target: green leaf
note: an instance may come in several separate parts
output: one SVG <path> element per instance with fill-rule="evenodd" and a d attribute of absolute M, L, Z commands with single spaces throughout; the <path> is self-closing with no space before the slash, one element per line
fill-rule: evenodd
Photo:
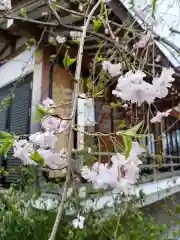
<path fill-rule="evenodd" d="M 92 167 L 92 166 L 94 162 L 94 156 L 88 155 L 85 157 L 85 163 L 88 167 Z"/>
<path fill-rule="evenodd" d="M 36 40 L 34 38 L 30 38 L 28 41 L 30 44 L 35 45 L 36 44 Z"/>
<path fill-rule="evenodd" d="M 119 129 L 120 128 L 124 128 L 126 126 L 126 122 L 123 118 L 123 120 L 120 120 L 118 124 Z"/>
<path fill-rule="evenodd" d="M 136 125 L 129 129 L 122 132 L 123 135 L 130 136 L 134 137 L 137 136 L 137 132 L 140 128 L 142 125 L 143 121 L 140 122 L 140 123 Z"/>
<path fill-rule="evenodd" d="M 116 239 L 119 240 L 126 240 L 125 235 L 126 234 L 122 234 Z"/>
<path fill-rule="evenodd" d="M 35 161 L 38 162 L 43 165 L 44 163 L 44 159 L 37 151 L 35 152 L 34 153 L 30 158 Z"/>
<path fill-rule="evenodd" d="M 104 59 L 102 56 L 98 56 L 97 58 L 97 62 L 101 62 L 105 60 Z"/>
<path fill-rule="evenodd" d="M 147 146 L 144 144 L 140 144 L 140 146 L 146 150 L 147 150 Z"/>
<path fill-rule="evenodd" d="M 94 81 L 90 78 L 87 79 L 87 84 L 86 85 L 89 90 L 92 90 L 94 86 L 93 82 Z"/>
<path fill-rule="evenodd" d="M 26 9 L 22 8 L 20 10 L 20 15 L 25 18 L 27 18 L 27 16 Z"/>
<path fill-rule="evenodd" d="M 125 158 L 127 159 L 131 150 L 132 146 L 132 138 L 128 136 L 124 136 L 123 134 L 123 139 L 125 147 Z"/>
<path fill-rule="evenodd" d="M 63 64 L 66 70 L 67 69 L 76 61 L 76 58 L 70 58 L 68 54 L 66 53 L 63 60 Z"/>
<path fill-rule="evenodd" d="M 95 19 L 93 20 L 93 24 L 94 32 L 98 32 L 103 23 L 102 19 L 98 18 L 100 19 Z"/>
<path fill-rule="evenodd" d="M 131 9 L 132 8 L 134 7 L 134 0 L 130 0 Z"/>
<path fill-rule="evenodd" d="M 5 157 L 6 158 L 8 153 L 11 149 L 13 146 L 14 141 L 12 141 L 6 144 L 4 144 L 4 149 L 3 154 Z"/>
<path fill-rule="evenodd" d="M 51 5 L 52 8 L 55 9 L 57 8 L 57 6 L 56 2 L 52 2 Z"/>
<path fill-rule="evenodd" d="M 0 144 L 0 155 L 3 156 L 7 157 L 8 152 L 10 151 L 13 145 L 14 141 L 14 139 L 12 139 L 8 141 L 3 144 Z"/>
<path fill-rule="evenodd" d="M 152 14 L 153 18 L 156 10 L 156 8 L 157 0 L 152 0 Z"/>
<path fill-rule="evenodd" d="M 4 138 L 8 138 L 6 137 L 12 138 L 12 135 L 9 133 L 4 131 L 0 131 L 0 139 L 1 137 Z"/>
<path fill-rule="evenodd" d="M 111 102 L 110 104 L 111 108 L 116 108 L 121 107 L 121 103 L 119 102 L 113 103 L 115 102 Z"/>
<path fill-rule="evenodd" d="M 75 39 L 73 40 L 71 40 L 70 43 L 73 44 L 78 44 L 79 46 L 80 41 Z"/>

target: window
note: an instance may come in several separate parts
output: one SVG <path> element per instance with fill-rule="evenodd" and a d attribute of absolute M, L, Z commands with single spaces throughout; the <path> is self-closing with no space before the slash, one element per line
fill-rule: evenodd
<path fill-rule="evenodd" d="M 18 135 L 19 134 L 27 134 L 29 133 L 30 121 L 30 117 L 31 95 L 31 88 L 32 74 L 30 74 L 25 77 L 24 78 L 21 83 L 20 82 L 14 92 L 14 97 L 6 109 L 2 111 L 0 111 L 0 130 L 6 131 L 13 132 Z M 8 158 L 4 160 L 4 157 L 1 157 L 0 162 L 1 166 L 5 167 L 8 170 L 17 168 L 20 164 L 20 160 L 16 159 L 10 154 L 9 154 Z M 8 176 L 5 177 L 1 177 L 1 184 L 3 184 L 16 183 L 20 178 L 19 173 L 16 171 L 10 171 Z M 11 84 L 1 89 L 0 90 L 0 101 L 2 104 L 2 101 L 9 93 L 13 86 L 12 84 Z"/>

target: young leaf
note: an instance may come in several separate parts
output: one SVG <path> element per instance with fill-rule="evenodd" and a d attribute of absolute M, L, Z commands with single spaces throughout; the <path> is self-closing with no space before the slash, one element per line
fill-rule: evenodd
<path fill-rule="evenodd" d="M 91 78 L 88 78 L 87 80 L 87 84 L 86 84 L 88 89 L 91 90 L 92 90 L 94 85 L 93 86 L 93 82 Z"/>
<path fill-rule="evenodd" d="M 35 152 L 34 153 L 30 158 L 35 161 L 38 162 L 43 165 L 44 163 L 44 159 L 37 151 Z"/>
<path fill-rule="evenodd" d="M 129 129 L 122 132 L 123 135 L 134 137 L 137 136 L 137 132 L 140 128 L 142 125 L 143 121 L 140 122 L 140 123 Z"/>
<path fill-rule="evenodd" d="M 72 44 L 78 44 L 79 46 L 80 41 L 76 39 L 74 39 L 69 42 Z"/>
<path fill-rule="evenodd" d="M 36 107 L 36 112 L 34 113 L 35 117 L 36 122 L 37 121 L 40 121 L 44 116 L 48 115 L 47 111 L 40 105 L 37 104 Z"/>
<path fill-rule="evenodd" d="M 52 2 L 51 5 L 52 8 L 55 9 L 57 8 L 57 6 L 56 2 Z"/>
<path fill-rule="evenodd" d="M 6 158 L 8 153 L 11 149 L 13 146 L 14 141 L 10 141 L 9 143 L 4 144 L 3 154 L 5 157 Z"/>
<path fill-rule="evenodd" d="M 97 58 L 97 62 L 101 62 L 105 60 L 104 59 L 102 56 L 98 56 Z"/>
<path fill-rule="evenodd" d="M 27 16 L 26 9 L 22 8 L 20 10 L 20 15 L 25 18 L 27 18 Z"/>
<path fill-rule="evenodd" d="M 110 102 L 111 108 L 116 108 L 121 107 L 121 103 L 119 102 L 113 103 L 115 102 L 111 102 L 111 104 Z"/>
<path fill-rule="evenodd" d="M 123 136 L 123 139 L 125 147 L 125 155 L 126 159 L 127 159 L 131 150 L 132 146 L 132 138 L 127 136 Z"/>
<path fill-rule="evenodd" d="M 4 131 L 0 131 L 0 139 L 1 137 L 4 138 L 10 137 L 11 139 L 12 135 L 9 133 Z"/>
<path fill-rule="evenodd" d="M 157 0 L 152 0 L 152 16 L 154 17 L 155 12 L 156 10 L 156 6 Z"/>
<path fill-rule="evenodd" d="M 120 120 L 118 124 L 118 127 L 121 129 L 125 127 L 126 125 L 126 123 L 124 119 L 122 120 Z"/>
<path fill-rule="evenodd" d="M 98 32 L 103 23 L 102 20 L 103 19 L 95 19 L 94 18 L 93 23 L 94 32 Z"/>
<path fill-rule="evenodd" d="M 118 240 L 126 240 L 125 235 L 124 233 L 120 235 L 117 239 Z"/>
<path fill-rule="evenodd" d="M 63 64 L 65 68 L 65 69 L 69 69 L 69 68 L 76 60 L 76 58 L 70 58 L 68 54 L 66 53 L 63 60 Z"/>

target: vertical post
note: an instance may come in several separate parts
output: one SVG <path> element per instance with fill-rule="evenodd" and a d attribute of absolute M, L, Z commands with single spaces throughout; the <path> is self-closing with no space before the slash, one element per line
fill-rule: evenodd
<path fill-rule="evenodd" d="M 40 103 L 41 99 L 42 85 L 42 81 L 43 63 L 43 51 L 41 48 L 39 51 L 38 49 L 35 55 L 35 60 L 33 76 L 32 89 L 32 95 L 31 110 L 31 114 L 30 129 L 30 133 L 34 133 L 38 131 L 39 131 L 39 125 L 38 123 L 34 121 L 34 114 L 36 111 L 36 105 Z"/>

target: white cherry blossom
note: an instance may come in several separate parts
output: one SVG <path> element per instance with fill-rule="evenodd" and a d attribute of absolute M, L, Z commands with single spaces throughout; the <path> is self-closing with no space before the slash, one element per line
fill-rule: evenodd
<path fill-rule="evenodd" d="M 63 158 L 65 157 L 60 154 L 62 153 L 55 153 L 50 150 L 46 150 L 46 149 L 41 148 L 37 150 L 37 151 L 42 158 L 43 156 L 44 162 L 44 164 L 48 166 L 51 169 L 55 170 L 62 169 L 66 167 L 67 167 L 67 158 Z"/>
<path fill-rule="evenodd" d="M 47 97 L 44 101 L 43 99 L 42 105 L 43 103 L 44 108 L 48 109 L 52 107 L 54 105 L 54 101 L 51 99 Z"/>
<path fill-rule="evenodd" d="M 31 135 L 29 138 L 30 141 L 35 144 L 40 146 L 41 147 L 48 148 L 46 147 L 55 148 L 56 144 L 58 140 L 57 136 L 52 133 L 53 132 L 46 131 L 45 133 L 39 132 L 36 133 Z"/>
<path fill-rule="evenodd" d="M 121 63 L 113 64 L 109 61 L 103 61 L 102 63 L 102 67 L 104 71 L 106 71 L 113 77 L 114 77 L 121 74 Z"/>
<path fill-rule="evenodd" d="M 126 159 L 124 155 L 119 153 L 118 153 L 111 157 L 111 160 L 112 164 L 109 168 L 107 164 L 103 164 L 98 162 L 94 163 L 91 169 L 89 167 L 85 166 L 81 169 L 81 174 L 83 178 L 90 182 L 92 182 L 94 188 L 97 189 L 101 188 L 106 189 L 110 188 L 113 189 L 118 189 L 124 192 L 124 189 L 128 189 L 131 188 L 127 185 L 135 184 L 139 176 L 139 165 L 142 164 L 142 163 L 138 157 L 141 153 L 145 152 L 145 149 L 140 147 L 139 143 L 137 142 L 132 142 L 132 148 L 129 155 L 128 159 Z"/>
<path fill-rule="evenodd" d="M 49 115 L 50 116 L 45 116 L 41 121 L 41 127 L 43 131 L 58 132 L 60 128 L 61 120 L 60 118 Z"/>
<path fill-rule="evenodd" d="M 58 36 L 57 35 L 56 40 L 59 44 L 61 44 L 65 43 L 67 39 L 65 38 L 67 37 L 61 36 L 63 37 L 59 36 Z"/>
<path fill-rule="evenodd" d="M 73 227 L 77 229 L 77 228 L 82 229 L 84 228 L 85 217 L 83 216 L 78 215 L 77 218 L 72 221 L 72 223 Z"/>
<path fill-rule="evenodd" d="M 30 158 L 32 155 L 34 151 L 33 152 L 33 148 L 32 144 L 31 144 L 26 140 L 15 140 L 13 147 L 14 154 L 12 155 L 16 158 L 20 159 L 24 165 L 37 165 L 37 163 Z"/>
<path fill-rule="evenodd" d="M 0 11 L 11 10 L 12 6 L 11 4 L 11 0 L 0 0 Z"/>
<path fill-rule="evenodd" d="M 42 16 L 47 16 L 48 14 L 48 12 L 42 12 Z"/>
<path fill-rule="evenodd" d="M 74 40 L 80 40 L 82 35 L 82 32 L 74 31 L 70 31 L 70 37 Z"/>
<path fill-rule="evenodd" d="M 162 112 L 158 111 L 155 117 L 153 117 L 150 121 L 151 123 L 160 122 L 161 122 L 164 117 L 168 117 L 172 110 L 173 109 L 170 109 L 165 112 Z"/>
<path fill-rule="evenodd" d="M 167 96 L 168 94 L 168 88 L 171 87 L 172 83 L 175 79 L 171 76 L 174 72 L 175 71 L 171 68 L 163 68 L 162 72 L 160 77 L 155 77 L 153 80 L 152 84 L 148 83 L 142 79 L 146 76 L 141 70 L 137 70 L 137 71 L 133 73 L 132 71 L 127 72 L 124 76 L 122 76 L 118 79 L 118 83 L 115 90 L 112 91 L 112 94 L 119 98 L 120 98 L 124 101 L 131 101 L 132 103 L 136 103 L 140 106 L 143 102 L 148 102 L 146 103 L 151 104 L 155 99 L 156 98 L 163 98 Z"/>

